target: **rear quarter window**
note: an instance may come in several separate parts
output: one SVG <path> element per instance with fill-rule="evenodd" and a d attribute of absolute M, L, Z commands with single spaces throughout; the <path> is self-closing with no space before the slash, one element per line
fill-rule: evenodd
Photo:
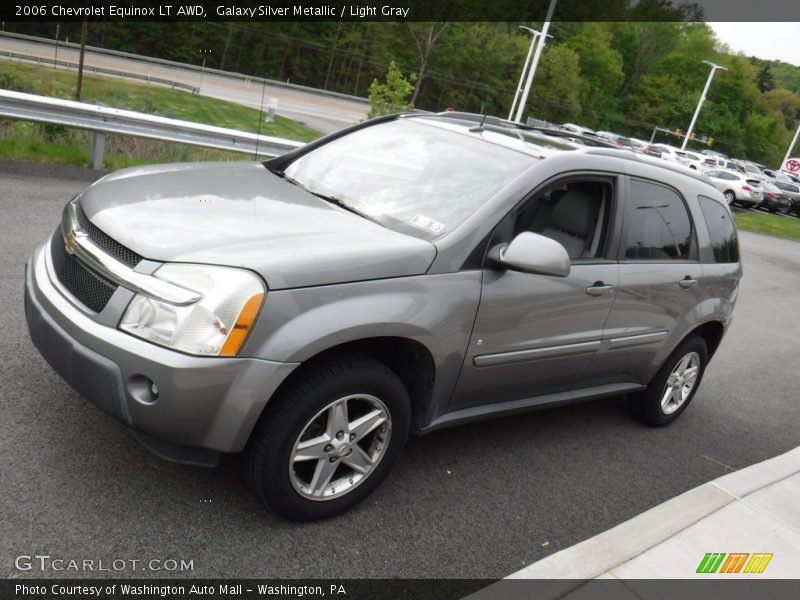
<path fill-rule="evenodd" d="M 737 234 L 732 220 L 732 216 L 727 208 L 720 203 L 703 196 L 699 196 L 698 201 L 709 231 L 714 259 L 715 263 L 737 263 L 740 258 Z"/>

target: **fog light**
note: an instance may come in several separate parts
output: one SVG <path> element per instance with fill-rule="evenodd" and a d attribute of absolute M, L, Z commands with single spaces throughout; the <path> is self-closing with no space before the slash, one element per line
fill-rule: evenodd
<path fill-rule="evenodd" d="M 143 375 L 138 374 L 132 376 L 129 380 L 127 387 L 129 394 L 137 401 L 142 404 L 148 405 L 156 402 L 159 395 L 159 390 L 157 385 L 149 378 Z"/>

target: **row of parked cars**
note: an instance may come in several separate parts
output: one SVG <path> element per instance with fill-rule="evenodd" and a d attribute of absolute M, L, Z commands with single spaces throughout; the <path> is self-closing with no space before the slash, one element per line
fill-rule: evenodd
<path fill-rule="evenodd" d="M 772 170 L 763 165 L 749 161 L 730 158 L 717 152 L 709 150 L 695 151 L 682 149 L 663 143 L 656 144 L 606 131 L 595 131 L 579 125 L 568 123 L 560 126 L 561 131 L 576 134 L 576 141 L 598 140 L 603 144 L 655 157 L 699 171 L 709 178 L 712 184 L 722 192 L 729 204 L 736 204 L 748 208 L 759 208 L 774 213 L 794 214 L 800 218 L 800 179 L 778 170 Z"/>

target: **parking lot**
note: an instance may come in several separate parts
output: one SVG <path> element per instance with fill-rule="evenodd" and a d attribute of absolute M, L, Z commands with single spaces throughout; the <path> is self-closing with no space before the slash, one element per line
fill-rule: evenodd
<path fill-rule="evenodd" d="M 189 577 L 378 577 L 497 578 L 615 525 L 692 487 L 800 445 L 800 404 L 797 400 L 800 270 L 800 244 L 745 232 L 740 234 L 745 272 L 733 327 L 710 365 L 692 407 L 669 429 L 648 429 L 629 417 L 622 397 L 470 425 L 411 440 L 397 469 L 369 500 L 341 517 L 311 524 L 282 522 L 260 506 L 241 481 L 235 457 L 212 470 L 167 463 L 148 453 L 114 420 L 79 398 L 45 363 L 28 339 L 23 312 L 23 264 L 33 247 L 53 230 L 65 202 L 98 176 L 93 172 L 74 168 L 0 161 L 0 200 L 3 234 L 0 238 L 0 304 L 3 308 L 0 337 L 0 439 L 2 504 L 0 508 L 0 566 L 5 577 L 88 575 L 80 572 L 19 572 L 13 559 L 20 554 L 47 554 L 67 559 L 165 559 L 192 561 L 193 571 L 169 574 Z M 163 571 L 136 571 L 136 577 L 162 577 Z M 93 575 L 134 575 L 126 570 Z"/>

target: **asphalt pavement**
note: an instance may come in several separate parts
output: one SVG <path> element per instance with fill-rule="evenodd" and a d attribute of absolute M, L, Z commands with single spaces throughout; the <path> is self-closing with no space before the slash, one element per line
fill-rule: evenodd
<path fill-rule="evenodd" d="M 168 575 L 202 577 L 366 577 L 499 578 L 610 528 L 687 490 L 800 445 L 800 404 L 797 400 L 800 269 L 800 244 L 744 232 L 741 236 L 745 274 L 732 328 L 709 367 L 692 405 L 674 425 L 661 429 L 646 428 L 628 416 L 623 398 L 614 398 L 459 427 L 411 440 L 396 470 L 366 502 L 339 518 L 311 524 L 283 522 L 261 506 L 240 479 L 235 458 L 212 470 L 167 463 L 140 447 L 119 423 L 78 397 L 44 362 L 28 339 L 23 313 L 23 263 L 37 242 L 50 234 L 66 201 L 100 174 L 76 168 L 0 160 L 0 491 L 0 577 L 165 576 L 164 571 L 61 572 L 14 569 L 16 556 L 42 554 L 69 560 L 166 559 L 193 561 L 193 570 Z"/>

